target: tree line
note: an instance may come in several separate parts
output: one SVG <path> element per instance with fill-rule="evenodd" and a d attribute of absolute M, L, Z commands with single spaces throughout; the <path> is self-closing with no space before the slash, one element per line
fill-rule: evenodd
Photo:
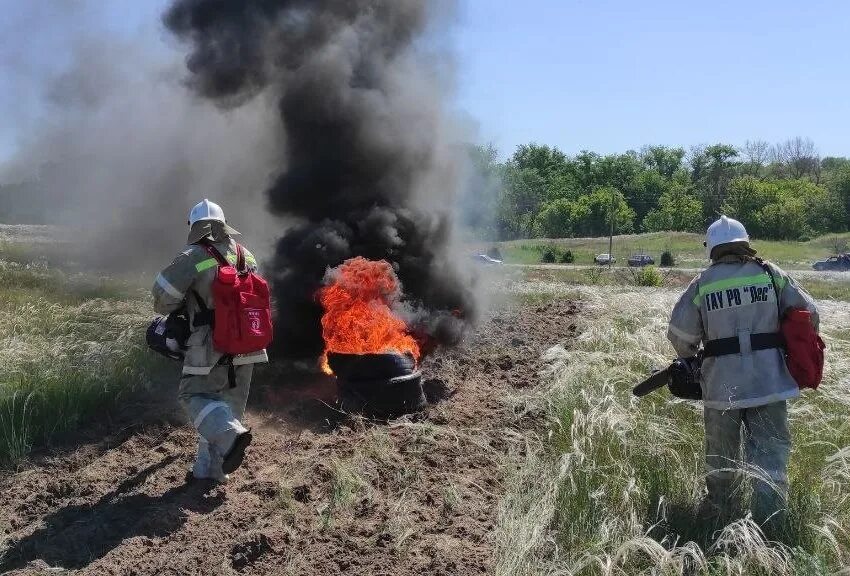
<path fill-rule="evenodd" d="M 651 146 L 621 154 L 602 155 L 586 150 L 572 157 L 553 147 L 535 144 L 520 145 L 510 158 L 502 162 L 494 145 L 469 147 L 472 171 L 464 203 L 464 223 L 481 239 L 496 240 L 542 237 L 548 238 L 602 236 L 610 232 L 612 210 L 615 234 L 661 231 L 700 232 L 721 213 L 740 219 L 755 237 L 767 239 L 805 240 L 818 235 L 850 230 L 850 158 L 820 156 L 812 140 L 799 137 L 774 145 L 761 141 L 748 142 L 742 147 L 723 144 L 696 146 L 687 151 L 679 147 Z"/>

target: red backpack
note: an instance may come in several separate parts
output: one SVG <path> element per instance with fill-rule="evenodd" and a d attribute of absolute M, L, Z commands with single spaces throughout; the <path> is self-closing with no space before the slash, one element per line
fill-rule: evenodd
<path fill-rule="evenodd" d="M 203 244 L 207 251 L 219 264 L 211 290 L 214 304 L 213 317 L 213 348 L 226 355 L 235 355 L 253 353 L 264 349 L 271 343 L 273 336 L 270 299 L 268 285 L 264 279 L 247 268 L 242 246 L 237 243 L 237 264 L 235 269 L 216 248 L 209 244 Z"/>
<path fill-rule="evenodd" d="M 781 323 L 781 330 L 786 346 L 786 365 L 800 388 L 808 388 L 817 389 L 822 380 L 823 373 L 825 344 L 815 330 L 812 322 L 811 313 L 807 310 L 793 308 L 787 311 Z"/>
<path fill-rule="evenodd" d="M 783 316 L 781 309 L 780 298 L 781 293 L 776 282 L 771 267 L 763 260 L 759 258 L 754 259 L 768 274 L 774 289 L 780 321 L 780 331 L 784 342 L 786 366 L 800 389 L 808 388 L 817 389 L 822 381 L 826 346 L 814 327 L 811 314 L 808 310 L 797 308 L 789 308 Z"/>

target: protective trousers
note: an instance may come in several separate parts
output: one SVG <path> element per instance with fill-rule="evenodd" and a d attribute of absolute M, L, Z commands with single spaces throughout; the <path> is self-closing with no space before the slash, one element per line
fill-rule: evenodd
<path fill-rule="evenodd" d="M 743 409 L 721 410 L 704 408 L 708 500 L 720 511 L 734 511 L 740 507 L 742 480 L 745 475 L 749 478 L 752 489 L 751 509 L 755 520 L 762 523 L 768 520 L 778 522 L 784 513 L 787 503 L 787 469 L 791 443 L 786 402 L 782 401 L 762 406 Z"/>
<path fill-rule="evenodd" d="M 245 432 L 247 428 L 242 424 L 253 372 L 253 364 L 234 366 L 233 384 L 229 375 L 230 366 L 217 366 L 207 375 L 183 375 L 180 381 L 178 397 L 199 435 L 198 451 L 192 474 L 197 478 L 212 478 L 221 481 L 227 479 L 221 470 L 222 460 L 238 434 Z"/>

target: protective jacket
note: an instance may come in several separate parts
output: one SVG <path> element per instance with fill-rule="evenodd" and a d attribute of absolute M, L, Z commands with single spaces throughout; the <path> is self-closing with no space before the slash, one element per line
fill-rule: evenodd
<path fill-rule="evenodd" d="M 668 330 L 668 337 L 679 356 L 688 357 L 696 353 L 701 344 L 720 339 L 737 338 L 739 352 L 705 359 L 702 364 L 701 383 L 705 407 L 720 410 L 750 408 L 790 399 L 799 395 L 798 385 L 787 369 L 782 349 L 773 347 L 760 349 L 758 342 L 766 337 L 753 335 L 776 334 L 780 329 L 779 312 L 774 288 L 768 273 L 749 256 L 727 255 L 718 259 L 693 280 L 674 308 Z M 815 301 L 783 271 L 775 265 L 768 263 L 775 278 L 781 312 L 791 307 L 810 310 L 816 329 L 819 321 Z"/>
<path fill-rule="evenodd" d="M 212 326 L 196 320 L 203 309 L 198 302 L 199 297 L 207 309 L 214 309 L 214 304 L 211 289 L 218 267 L 218 263 L 201 244 L 190 244 L 175 258 L 173 262 L 158 275 L 152 290 L 155 312 L 166 315 L 186 304 L 192 331 L 187 342 L 188 349 L 185 356 L 183 374 L 190 375 L 207 375 L 222 359 L 222 354 L 213 349 L 212 336 Z M 215 248 L 233 264 L 237 262 L 236 242 L 227 236 L 214 244 Z M 269 361 L 265 350 L 257 352 L 233 357 L 233 364 L 237 366 L 265 362 Z M 257 270 L 256 258 L 243 246 L 246 265 L 253 271 Z"/>

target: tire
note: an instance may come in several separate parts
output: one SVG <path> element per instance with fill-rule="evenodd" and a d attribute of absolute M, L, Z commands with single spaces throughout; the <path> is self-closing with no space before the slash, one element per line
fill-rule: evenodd
<path fill-rule="evenodd" d="M 384 380 L 412 374 L 415 370 L 415 361 L 412 356 L 392 353 L 380 354 L 350 354 L 330 353 L 328 357 L 329 365 L 336 376 L 341 380 L 356 382 L 379 380 Z"/>
<path fill-rule="evenodd" d="M 411 374 L 384 380 L 356 381 L 339 380 L 341 409 L 346 412 L 355 412 L 374 419 L 389 419 L 421 411 L 428 405 L 422 386 L 421 373 L 416 372 Z"/>

